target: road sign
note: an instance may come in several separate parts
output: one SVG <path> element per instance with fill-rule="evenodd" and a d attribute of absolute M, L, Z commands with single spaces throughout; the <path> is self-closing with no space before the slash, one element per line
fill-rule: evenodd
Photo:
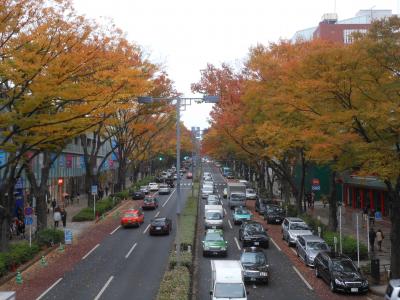
<path fill-rule="evenodd" d="M 65 244 L 72 244 L 73 236 L 72 230 L 68 229 L 65 229 L 64 233 L 65 237 Z"/>
<path fill-rule="evenodd" d="M 375 214 L 375 220 L 377 221 L 381 221 L 382 219 L 382 215 L 380 211 L 376 211 Z"/>
<path fill-rule="evenodd" d="M 29 216 L 33 214 L 33 210 L 32 207 L 26 207 L 24 210 L 24 214 L 25 216 Z"/>
<path fill-rule="evenodd" d="M 320 190 L 320 186 L 318 185 L 313 185 L 312 188 L 313 191 L 319 191 Z"/>
<path fill-rule="evenodd" d="M 320 180 L 317 178 L 313 178 L 312 181 L 312 185 L 315 186 L 319 186 L 320 184 Z"/>
<path fill-rule="evenodd" d="M 91 194 L 93 195 L 97 195 L 98 193 L 97 185 L 92 185 L 91 188 Z"/>
<path fill-rule="evenodd" d="M 33 218 L 29 216 L 28 216 L 26 217 L 25 218 L 25 225 L 32 225 L 33 223 Z"/>

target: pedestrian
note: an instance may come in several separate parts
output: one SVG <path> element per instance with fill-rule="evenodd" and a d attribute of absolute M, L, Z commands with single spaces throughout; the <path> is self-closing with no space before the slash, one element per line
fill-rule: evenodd
<path fill-rule="evenodd" d="M 25 221 L 23 216 L 22 219 L 17 219 L 17 236 L 22 235 L 23 238 L 25 238 Z"/>
<path fill-rule="evenodd" d="M 375 223 L 375 210 L 373 209 L 371 209 L 369 213 L 369 217 L 370 225 L 374 225 Z"/>
<path fill-rule="evenodd" d="M 78 191 L 76 197 L 77 204 L 79 204 L 80 199 L 80 195 Z"/>
<path fill-rule="evenodd" d="M 107 185 L 106 184 L 105 189 L 106 196 L 108 196 L 109 190 L 109 186 Z"/>
<path fill-rule="evenodd" d="M 53 215 L 54 223 L 54 227 L 58 227 L 59 225 L 59 221 L 61 221 L 61 214 L 59 209 L 57 206 L 57 209 L 56 207 Z"/>
<path fill-rule="evenodd" d="M 364 223 L 369 222 L 368 221 L 368 214 L 369 216 L 368 208 L 366 205 L 363 209 L 363 218 L 364 222 L 363 221 L 363 226 L 364 228 Z"/>
<path fill-rule="evenodd" d="M 381 250 L 382 242 L 384 238 L 383 231 L 382 233 L 381 229 L 378 229 L 376 233 L 376 238 L 379 249 L 379 251 L 383 251 Z"/>
<path fill-rule="evenodd" d="M 313 191 L 311 194 L 311 208 L 314 209 L 315 195 L 315 194 Z"/>
<path fill-rule="evenodd" d="M 53 210 L 53 214 L 54 214 L 56 206 L 57 206 L 57 203 L 55 198 L 54 197 L 51 203 L 52 208 Z"/>
<path fill-rule="evenodd" d="M 67 213 L 65 209 L 66 208 L 62 208 L 60 214 L 61 214 L 61 218 L 63 225 L 64 229 L 66 227 Z"/>
<path fill-rule="evenodd" d="M 375 231 L 374 231 L 373 227 L 371 227 L 369 233 L 369 238 L 370 248 L 373 253 L 374 251 L 374 246 L 376 235 Z"/>

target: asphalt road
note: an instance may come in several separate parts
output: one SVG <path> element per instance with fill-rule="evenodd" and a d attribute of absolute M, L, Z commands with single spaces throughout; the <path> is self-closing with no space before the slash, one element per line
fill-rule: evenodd
<path fill-rule="evenodd" d="M 169 253 L 175 236 L 176 212 L 176 188 L 168 195 L 159 195 L 159 208 L 153 211 L 145 211 L 145 222 L 138 228 L 125 229 L 117 226 L 103 241 L 82 257 L 81 262 L 76 265 L 71 272 L 66 273 L 58 283 L 48 291 L 42 299 L 66 299 L 70 300 L 77 299 L 131 299 L 144 300 L 155 299 L 158 291 L 163 274 L 166 269 Z M 173 220 L 173 232 L 167 236 L 149 236 L 148 229 L 151 218 L 167 216 Z M 183 179 L 181 187 L 181 202 L 183 206 L 191 187 L 191 181 Z"/>
<path fill-rule="evenodd" d="M 246 286 L 249 293 L 248 299 L 275 299 L 273 300 L 285 299 L 308 300 L 319 299 L 317 295 L 309 288 L 296 272 L 293 265 L 286 255 L 279 251 L 271 241 L 269 249 L 263 250 L 266 252 L 270 267 L 270 280 L 268 285 L 259 284 L 255 285 L 251 284 Z M 197 249 L 198 257 L 197 290 L 196 299 L 209 299 L 211 271 L 210 260 L 215 259 L 230 259 L 239 260 L 242 246 L 240 242 L 237 243 L 239 226 L 232 223 L 232 213 L 227 205 L 227 202 L 224 198 L 223 203 L 226 214 L 224 220 L 224 236 L 228 243 L 228 256 L 225 258 L 202 257 L 201 241 L 204 234 L 204 226 L 199 226 L 198 237 L 198 244 L 199 249 Z M 222 192 L 224 187 L 225 181 L 218 168 L 212 165 L 205 164 L 202 171 L 211 172 L 215 183 L 217 184 L 218 191 L 222 198 Z M 202 200 L 199 218 L 201 224 L 203 217 L 205 200 Z"/>

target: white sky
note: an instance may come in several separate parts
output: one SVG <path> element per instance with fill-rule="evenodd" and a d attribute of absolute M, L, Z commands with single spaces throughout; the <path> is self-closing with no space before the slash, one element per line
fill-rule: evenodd
<path fill-rule="evenodd" d="M 190 89 L 190 84 L 200 79 L 200 70 L 205 68 L 208 62 L 218 66 L 223 62 L 227 62 L 239 66 L 246 57 L 250 47 L 259 43 L 266 44 L 277 41 L 281 38 L 291 38 L 297 30 L 317 26 L 323 14 L 333 12 L 335 0 L 281 0 L 277 1 L 269 0 L 72 0 L 78 13 L 97 20 L 101 23 L 103 17 L 113 19 L 117 26 L 127 33 L 128 39 L 135 42 L 144 48 L 150 55 L 152 62 L 163 64 L 170 77 L 174 81 L 177 90 L 187 96 L 192 96 Z M 393 13 L 397 13 L 399 0 L 336 0 L 336 11 L 340 20 L 352 17 L 361 9 L 392 9 Z M 211 108 L 210 104 L 193 105 L 183 113 L 183 121 L 188 128 L 195 126 L 203 128 L 208 127 L 207 118 Z"/>

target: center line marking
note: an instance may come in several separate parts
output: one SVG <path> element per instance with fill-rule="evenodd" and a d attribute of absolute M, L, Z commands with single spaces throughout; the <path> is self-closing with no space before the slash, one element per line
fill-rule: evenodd
<path fill-rule="evenodd" d="M 146 228 L 143 232 L 143 234 L 145 234 L 149 228 L 151 224 L 148 224 L 148 226 Z"/>
<path fill-rule="evenodd" d="M 137 245 L 136 241 L 135 244 L 134 244 L 126 255 L 125 258 L 128 258 L 129 256 L 135 248 Z"/>
<path fill-rule="evenodd" d="M 270 239 L 276 248 L 280 251 L 283 251 L 281 249 L 277 244 L 271 237 Z"/>
<path fill-rule="evenodd" d="M 113 230 L 110 234 L 111 235 L 113 235 L 121 226 L 120 224 L 118 227 Z"/>
<path fill-rule="evenodd" d="M 171 194 L 163 204 L 162 207 L 166 207 L 165 206 L 168 202 L 176 190 L 175 188 Z"/>
<path fill-rule="evenodd" d="M 98 245 L 94 246 L 94 248 L 92 248 L 83 258 L 82 256 L 82 260 L 86 259 L 96 248 L 100 246 L 100 244 L 96 244 Z"/>
<path fill-rule="evenodd" d="M 312 287 L 302 275 L 295 266 L 292 266 L 294 270 L 306 285 L 310 290 L 314 290 L 313 289 Z"/>
<path fill-rule="evenodd" d="M 228 222 L 229 226 L 232 230 L 233 229 L 232 225 L 229 219 Z"/>
<path fill-rule="evenodd" d="M 104 292 L 113 279 L 115 277 L 111 276 L 100 291 L 94 299 L 94 300 L 98 300 Z"/>
<path fill-rule="evenodd" d="M 227 214 L 227 212 L 225 208 L 224 207 L 224 212 L 226 216 Z"/>
<path fill-rule="evenodd" d="M 53 288 L 64 278 L 60 278 L 54 283 L 45 291 L 37 298 L 36 299 L 36 300 L 40 300 L 42 298 Z"/>
<path fill-rule="evenodd" d="M 155 218 L 159 216 L 160 212 L 159 210 L 155 215 Z"/>
<path fill-rule="evenodd" d="M 238 240 L 235 236 L 234 239 L 236 243 L 237 247 L 240 252 L 241 248 L 239 244 Z"/>

